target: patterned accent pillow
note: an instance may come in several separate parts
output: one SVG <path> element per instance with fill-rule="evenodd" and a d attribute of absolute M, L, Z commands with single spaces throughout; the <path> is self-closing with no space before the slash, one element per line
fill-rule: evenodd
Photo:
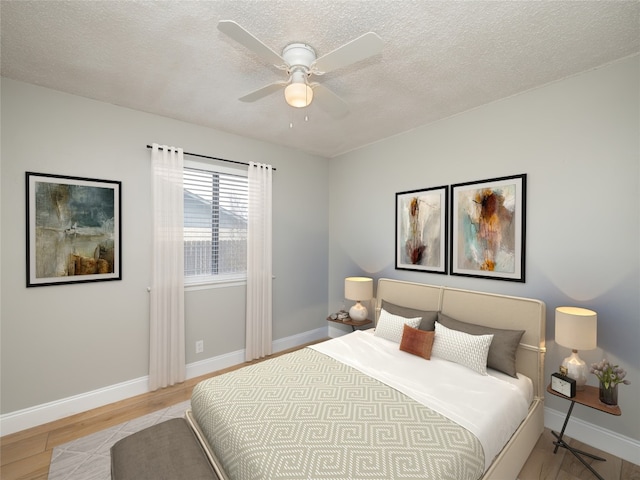
<path fill-rule="evenodd" d="M 410 327 L 406 323 L 403 328 L 403 333 L 399 348 L 403 351 L 422 357 L 428 360 L 430 359 L 434 340 L 435 331 L 426 331 Z"/>
<path fill-rule="evenodd" d="M 381 309 L 380 315 L 373 335 L 390 340 L 396 343 L 400 343 L 402 337 L 404 324 L 406 324 L 414 328 L 418 327 L 422 319 L 420 317 L 409 319 L 396 315 L 391 314 L 383 309 Z"/>
<path fill-rule="evenodd" d="M 438 357 L 454 362 L 467 367 L 483 375 L 487 375 L 486 369 L 488 352 L 494 335 L 472 335 L 445 327 L 437 322 L 435 325 L 435 336 L 432 351 L 432 355 Z"/>
<path fill-rule="evenodd" d="M 512 377 L 517 378 L 516 362 L 516 353 L 525 330 L 519 330 L 499 329 L 463 322 L 447 316 L 438 312 L 438 322 L 442 325 L 450 329 L 461 331 L 473 335 L 483 335 L 494 334 L 487 358 L 487 366 L 494 369 L 502 372 Z"/>

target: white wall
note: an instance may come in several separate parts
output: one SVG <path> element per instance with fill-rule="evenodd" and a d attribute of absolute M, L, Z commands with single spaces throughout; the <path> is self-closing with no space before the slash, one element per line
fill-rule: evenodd
<path fill-rule="evenodd" d="M 13 412 L 147 375 L 149 252 L 149 153 L 145 145 L 151 142 L 179 145 L 189 151 L 245 161 L 260 160 L 275 165 L 274 222 L 274 338 L 281 339 L 326 326 L 323 317 L 343 304 L 343 277 L 364 274 L 539 298 L 547 302 L 547 376 L 569 352 L 554 344 L 554 307 L 566 304 L 593 308 L 599 315 L 598 350 L 580 353 L 590 363 L 605 355 L 628 369 L 632 385 L 619 388 L 623 417 L 613 417 L 580 406 L 573 411 L 577 420 L 638 442 L 640 438 L 640 350 L 640 278 L 639 59 L 635 57 L 379 142 L 330 161 L 213 130 L 2 79 L 1 210 L 1 323 L 2 413 Z M 527 226 L 527 280 L 525 284 L 394 270 L 395 192 L 521 173 L 528 173 Z M 35 288 L 25 289 L 24 174 L 25 170 L 123 180 L 123 281 Z M 239 288 L 187 292 L 187 361 L 192 364 L 242 349 L 244 330 L 242 323 L 243 290 Z M 554 411 L 565 413 L 568 402 L 547 396 L 546 405 Z M 205 339 L 205 355 L 196 356 L 190 347 L 196 339 Z M 297 208 L 300 199 L 307 199 L 304 213 Z M 301 182 L 312 175 L 314 182 Z"/>
<path fill-rule="evenodd" d="M 1 373 L 2 381 L 1 406 L 3 414 L 29 409 L 145 377 L 148 372 L 148 287 L 150 280 L 150 152 L 145 145 L 155 142 L 184 147 L 186 151 L 247 162 L 253 160 L 272 164 L 276 169 L 274 176 L 274 341 L 280 340 L 324 328 L 326 334 L 328 250 L 328 160 L 284 148 L 165 118 L 17 82 L 2 78 L 1 197 Z M 122 281 L 26 288 L 25 269 L 25 171 L 122 181 Z M 188 291 L 186 295 L 187 364 L 199 363 L 244 349 L 244 286 Z M 195 355 L 194 343 L 201 338 L 206 348 L 203 354 Z M 298 206 L 305 199 L 303 212 Z M 311 176 L 313 182 L 300 181 Z"/>
<path fill-rule="evenodd" d="M 640 317 L 640 280 L 639 61 L 638 56 L 413 130 L 331 160 L 329 307 L 334 310 L 342 301 L 344 276 L 362 274 L 377 278 L 384 277 L 537 298 L 547 302 L 547 343 L 546 374 L 550 375 L 570 351 L 553 343 L 555 307 L 568 304 L 592 309 L 598 313 L 598 349 L 579 353 L 590 364 L 605 356 L 627 368 L 632 385 L 620 387 L 619 399 L 623 414 L 619 418 L 580 406 L 574 408 L 574 417 L 640 442 Z M 522 173 L 528 173 L 526 244 L 526 283 L 519 283 L 402 271 L 394 269 L 395 193 L 411 190 Z M 546 407 L 565 414 L 570 403 L 547 394 Z M 360 187 L 354 191 L 354 178 Z"/>

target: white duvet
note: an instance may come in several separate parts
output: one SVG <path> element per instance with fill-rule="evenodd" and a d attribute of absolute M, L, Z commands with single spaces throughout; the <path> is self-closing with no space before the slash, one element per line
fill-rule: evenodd
<path fill-rule="evenodd" d="M 447 417 L 473 433 L 480 441 L 484 449 L 486 470 L 526 416 L 533 397 L 533 387 L 530 378 L 518 374 L 518 380 L 493 370 L 488 370 L 489 375 L 485 376 L 458 364 L 432 356 L 429 360 L 399 350 L 399 344 L 374 335 L 372 330 L 358 331 L 310 347 L 350 366 L 400 391 L 420 403 Z"/>

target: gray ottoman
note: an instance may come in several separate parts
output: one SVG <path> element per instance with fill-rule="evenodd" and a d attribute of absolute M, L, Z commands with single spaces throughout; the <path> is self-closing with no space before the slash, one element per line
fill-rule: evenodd
<path fill-rule="evenodd" d="M 115 443 L 111 449 L 111 474 L 112 480 L 176 480 L 180 479 L 199 480 L 219 480 L 198 440 L 185 419 L 176 418 L 152 426 L 122 439 Z"/>

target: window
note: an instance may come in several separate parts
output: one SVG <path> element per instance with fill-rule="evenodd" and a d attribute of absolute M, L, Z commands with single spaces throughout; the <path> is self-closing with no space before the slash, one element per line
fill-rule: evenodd
<path fill-rule="evenodd" d="M 185 284 L 204 283 L 218 280 L 244 278 L 246 274 L 248 192 L 248 181 L 246 172 L 185 161 L 184 174 L 184 256 Z"/>

